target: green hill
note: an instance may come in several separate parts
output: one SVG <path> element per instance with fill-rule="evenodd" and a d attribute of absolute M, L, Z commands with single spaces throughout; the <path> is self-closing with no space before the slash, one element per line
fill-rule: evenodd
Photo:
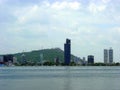
<path fill-rule="evenodd" d="M 19 62 L 22 58 L 23 53 L 25 56 L 26 61 L 39 62 L 40 60 L 40 54 L 43 54 L 43 60 L 45 61 L 49 61 L 54 62 L 54 59 L 58 57 L 61 62 L 65 61 L 64 60 L 64 51 L 58 48 L 51 48 L 53 49 L 48 49 L 36 50 L 34 51 L 21 53 L 13 54 L 17 59 Z M 72 59 L 76 56 L 71 55 Z"/>

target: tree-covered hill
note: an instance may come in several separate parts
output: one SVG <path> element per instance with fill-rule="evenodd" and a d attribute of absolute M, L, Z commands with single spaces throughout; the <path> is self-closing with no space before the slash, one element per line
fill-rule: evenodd
<path fill-rule="evenodd" d="M 48 49 L 36 50 L 29 52 L 25 52 L 14 54 L 13 54 L 17 59 L 19 62 L 22 58 L 23 53 L 24 54 L 26 61 L 39 62 L 40 60 L 40 56 L 42 53 L 43 57 L 44 62 L 45 61 L 49 61 L 54 62 L 55 58 L 59 58 L 59 59 L 62 63 L 64 60 L 64 51 L 58 48 L 51 48 L 53 49 Z M 72 59 L 76 56 L 71 55 Z"/>

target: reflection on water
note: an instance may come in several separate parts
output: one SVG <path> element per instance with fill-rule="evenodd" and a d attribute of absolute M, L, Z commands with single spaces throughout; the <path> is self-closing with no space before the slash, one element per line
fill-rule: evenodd
<path fill-rule="evenodd" d="M 57 67 L 53 66 L 55 67 L 0 67 L 0 90 L 120 90 L 120 67 L 68 67 Z"/>
<path fill-rule="evenodd" d="M 68 66 L 69 67 L 65 67 L 65 75 L 66 77 L 64 79 L 64 90 L 72 90 L 71 83 L 70 77 L 71 79 L 70 72 L 70 67 Z"/>

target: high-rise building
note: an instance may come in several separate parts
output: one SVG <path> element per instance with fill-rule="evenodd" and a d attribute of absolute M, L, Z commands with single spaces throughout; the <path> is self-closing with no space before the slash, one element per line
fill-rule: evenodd
<path fill-rule="evenodd" d="M 94 64 L 94 56 L 92 55 L 88 55 L 88 64 Z"/>
<path fill-rule="evenodd" d="M 113 63 L 113 49 L 111 47 L 109 50 L 109 62 L 110 64 Z"/>
<path fill-rule="evenodd" d="M 108 49 L 104 49 L 104 63 L 107 64 L 107 63 L 112 64 L 113 62 L 113 49 L 111 47 L 108 51 Z"/>
<path fill-rule="evenodd" d="M 65 65 L 69 65 L 70 64 L 71 56 L 71 43 L 70 39 L 66 39 L 66 43 L 64 45 L 64 63 Z"/>
<path fill-rule="evenodd" d="M 109 63 L 108 58 L 108 50 L 106 49 L 104 49 L 104 62 L 105 64 Z"/>

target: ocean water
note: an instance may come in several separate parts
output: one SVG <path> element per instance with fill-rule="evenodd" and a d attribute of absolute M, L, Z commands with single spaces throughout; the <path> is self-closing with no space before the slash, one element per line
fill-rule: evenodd
<path fill-rule="evenodd" d="M 70 67 L 50 66 L 44 67 L 46 66 L 42 66 L 40 67 L 0 67 L 0 90 L 120 90 L 120 67 L 113 66 L 109 67 L 108 66 L 102 67 L 104 66 L 99 67 L 93 66 L 88 66 Z"/>

